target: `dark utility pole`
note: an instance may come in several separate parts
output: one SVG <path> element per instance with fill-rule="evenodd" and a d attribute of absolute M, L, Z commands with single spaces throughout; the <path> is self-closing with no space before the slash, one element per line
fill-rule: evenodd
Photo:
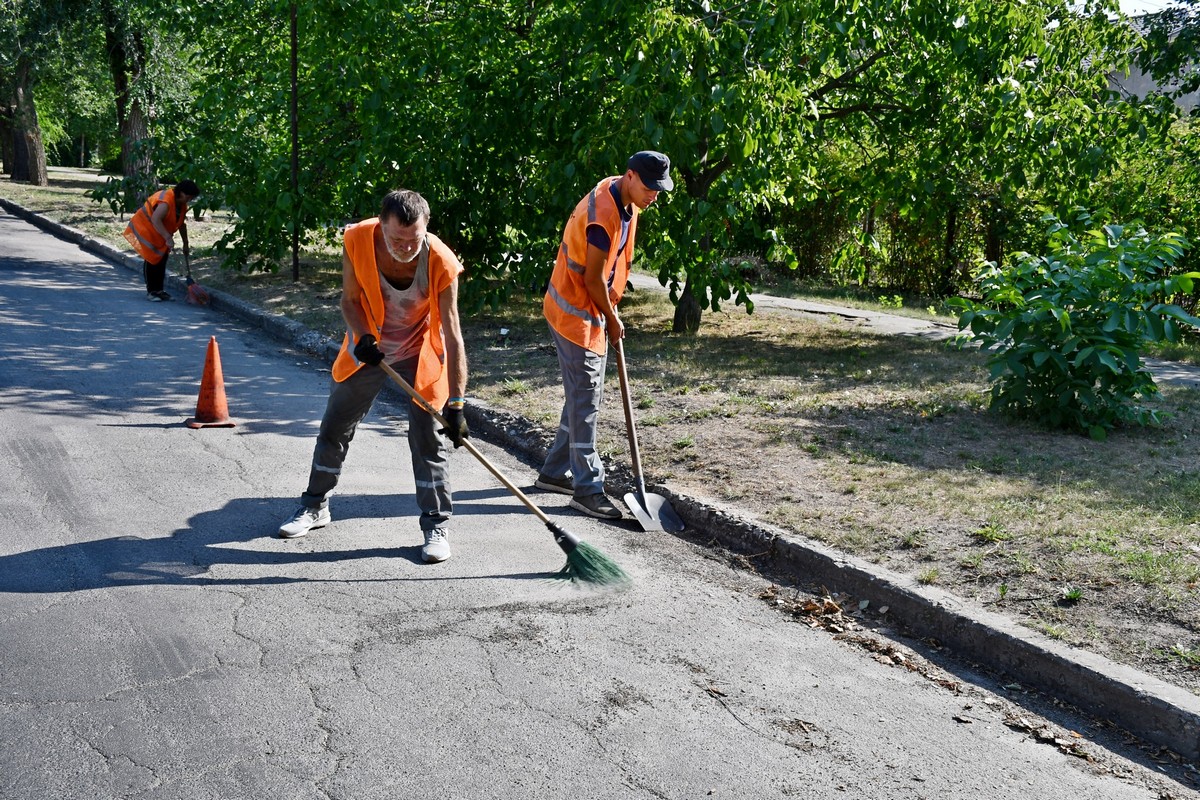
<path fill-rule="evenodd" d="M 298 46 L 297 23 L 297 4 L 293 2 L 290 8 L 290 38 L 291 60 L 290 67 L 291 97 L 290 112 L 291 134 L 291 183 L 292 205 L 292 267 L 293 281 L 299 281 L 299 276 L 300 200 L 298 190 L 299 156 L 298 131 Z"/>

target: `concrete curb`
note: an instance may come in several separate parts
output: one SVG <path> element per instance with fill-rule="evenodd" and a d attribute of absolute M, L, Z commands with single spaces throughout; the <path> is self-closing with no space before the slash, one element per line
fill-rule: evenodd
<path fill-rule="evenodd" d="M 1192 762 L 1200 761 L 1200 697 L 1149 675 L 1088 652 L 1065 646 L 1000 616 L 900 574 L 744 517 L 734 509 L 672 491 L 669 486 L 648 487 L 666 496 L 690 528 L 681 535 L 698 541 L 695 531 L 735 552 L 750 554 L 773 571 L 793 578 L 800 586 L 820 586 L 870 602 L 872 608 L 888 607 L 887 615 L 918 638 L 934 638 L 961 656 L 998 671 L 1026 686 L 1036 688 L 1118 726 L 1144 740 L 1172 750 Z M 224 293 L 210 290 L 212 308 L 263 329 L 282 341 L 331 362 L 340 344 L 287 318 L 270 313 Z M 468 407 L 469 423 L 479 436 L 513 450 L 533 463 L 544 457 L 549 434 L 521 416 L 476 402 Z M 50 233 L 140 275 L 141 261 L 83 233 L 46 219 L 0 197 L 0 207 Z M 623 470 L 613 470 L 611 492 L 620 495 L 631 488 Z M 172 288 L 185 293 L 184 281 L 170 277 Z"/>
<path fill-rule="evenodd" d="M 798 541 L 786 531 L 741 517 L 736 511 L 674 493 L 667 487 L 659 487 L 691 528 L 711 532 L 722 546 L 763 559 L 773 568 L 810 586 L 822 586 L 870 603 L 871 609 L 888 608 L 886 616 L 921 638 L 932 638 L 958 654 L 1071 704 L 1096 717 L 1110 721 L 1142 739 L 1166 747 L 1195 762 L 1200 756 L 1200 699 L 1184 689 L 1092 653 L 1060 644 L 1007 618 L 981 608 L 934 587 L 923 586 L 914 579 L 810 541 Z"/>

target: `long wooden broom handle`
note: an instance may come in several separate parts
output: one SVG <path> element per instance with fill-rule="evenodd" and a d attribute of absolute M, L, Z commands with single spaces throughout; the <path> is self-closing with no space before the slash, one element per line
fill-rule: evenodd
<path fill-rule="evenodd" d="M 552 524 L 550 518 L 478 450 L 469 439 L 463 439 L 463 446 L 533 513 L 548 527 Z M 386 362 L 382 362 L 378 365 L 390 377 L 424 410 L 429 414 L 443 427 L 448 428 L 448 424 L 445 418 L 401 376 Z"/>
<path fill-rule="evenodd" d="M 615 350 L 617 357 L 618 372 L 631 455 L 632 465 L 640 500 L 645 504 L 645 488 L 640 455 L 635 425 L 633 417 L 632 405 L 622 341 L 618 340 L 615 345 Z"/>

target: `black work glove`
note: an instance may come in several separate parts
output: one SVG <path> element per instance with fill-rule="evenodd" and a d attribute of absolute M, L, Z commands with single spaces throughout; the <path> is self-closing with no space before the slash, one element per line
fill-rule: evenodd
<path fill-rule="evenodd" d="M 378 347 L 376 337 L 370 334 L 365 334 L 360 337 L 353 350 L 354 356 L 361 362 L 373 365 L 379 365 L 384 359 L 384 355 Z"/>
<path fill-rule="evenodd" d="M 463 408 L 452 408 L 447 405 L 442 414 L 446 422 L 446 426 L 438 431 L 447 436 L 457 449 L 461 447 L 466 439 L 471 435 L 466 421 Z"/>

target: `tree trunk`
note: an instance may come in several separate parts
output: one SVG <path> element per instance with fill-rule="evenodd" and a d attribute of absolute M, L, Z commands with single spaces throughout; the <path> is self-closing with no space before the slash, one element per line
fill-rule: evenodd
<path fill-rule="evenodd" d="M 144 78 L 145 46 L 139 33 L 130 34 L 123 17 L 111 1 L 101 3 L 110 70 L 112 75 L 121 143 L 123 174 L 137 184 L 144 183 L 153 188 L 155 181 L 153 160 L 144 143 L 150 138 L 148 121 L 144 112 L 140 95 L 132 90 Z M 127 198 L 127 206 L 132 199 L 135 208 L 141 199 Z"/>
<path fill-rule="evenodd" d="M 14 115 L 14 122 L 11 129 L 10 144 L 13 155 L 10 174 L 13 181 L 27 181 L 28 169 L 28 148 L 26 140 L 21 134 L 19 127 L 16 123 Z"/>
<path fill-rule="evenodd" d="M 985 251 L 985 259 L 997 265 L 1001 264 L 1003 257 L 1002 226 L 1002 209 L 997 202 L 989 202 L 987 210 Z"/>
<path fill-rule="evenodd" d="M 698 332 L 701 323 L 702 307 L 693 293 L 690 278 L 685 283 L 676 306 L 673 323 L 673 332 L 693 334 Z"/>
<path fill-rule="evenodd" d="M 872 205 L 866 211 L 863 224 L 864 237 L 864 241 L 868 241 L 874 237 L 876 228 L 876 206 Z M 860 251 L 863 266 L 862 275 L 862 285 L 869 286 L 871 280 L 870 276 L 871 272 L 871 253 L 869 249 L 861 246 Z"/>
<path fill-rule="evenodd" d="M 13 124 L 14 110 L 10 103 L 6 99 L 0 106 L 0 160 L 2 160 L 2 173 L 11 175 L 15 168 L 15 155 L 14 138 L 15 132 Z"/>
<path fill-rule="evenodd" d="M 940 280 L 939 293 L 943 296 L 950 296 L 954 294 L 957 287 L 957 261 L 955 256 L 958 218 L 958 205 L 952 204 L 947 211 L 946 226 L 946 234 L 943 257 L 943 268 Z"/>
<path fill-rule="evenodd" d="M 48 185 L 48 179 L 45 152 L 33 97 L 33 82 L 31 76 L 31 65 L 22 57 L 18 62 L 14 77 L 14 134 L 13 138 L 15 161 L 12 172 L 12 179 L 40 186 Z"/>

